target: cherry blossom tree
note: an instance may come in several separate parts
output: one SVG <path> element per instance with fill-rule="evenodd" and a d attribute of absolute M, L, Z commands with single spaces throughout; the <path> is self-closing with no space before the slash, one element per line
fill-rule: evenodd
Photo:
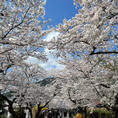
<path fill-rule="evenodd" d="M 39 98 L 45 96 L 42 90 L 43 89 L 34 83 L 40 80 L 37 80 L 43 77 L 47 77 L 47 72 L 38 64 L 32 65 L 34 64 L 27 62 L 30 57 L 32 58 L 32 62 L 37 60 L 37 64 L 39 61 L 43 61 L 43 62 L 47 61 L 46 54 L 44 54 L 41 50 L 41 48 L 45 48 L 46 44 L 44 40 L 42 40 L 45 35 L 51 31 L 52 30 L 44 30 L 43 28 L 46 24 L 48 21 L 43 20 L 43 16 L 45 15 L 44 5 L 46 4 L 46 0 L 3 0 L 1 1 L 0 2 L 0 83 L 3 87 L 2 92 L 1 90 L 0 97 L 1 97 L 6 100 L 9 105 L 9 110 L 13 117 L 16 117 L 16 114 L 13 108 L 13 104 L 16 102 L 18 104 L 22 106 L 28 103 L 27 105 L 32 104 L 29 106 L 33 105 L 40 100 Z M 4 92 L 10 92 L 11 95 L 10 99 L 3 95 Z"/>
<path fill-rule="evenodd" d="M 10 93 L 10 97 L 3 95 L 5 94 L 0 94 L 0 97 L 4 99 L 8 104 L 8 109 L 12 116 L 14 117 L 18 117 L 16 113 L 14 110 L 15 105 L 19 107 L 19 108 L 23 108 L 22 107 L 29 110 L 31 118 L 32 116 L 32 109 L 38 105 L 39 103 L 43 105 L 42 108 L 46 106 L 57 94 L 57 90 L 54 86 L 53 89 L 52 89 L 47 86 L 41 86 L 38 82 L 42 81 L 40 79 L 40 77 L 45 78 L 47 76 L 48 76 L 46 71 L 41 68 L 37 65 L 33 65 L 29 67 L 28 68 L 26 63 L 26 67 L 25 65 L 22 65 L 21 69 L 20 67 L 14 67 L 14 68 L 11 72 L 7 72 L 6 76 L 7 78 L 8 79 L 4 82 L 0 82 L 4 85 L 4 90 L 2 90 L 2 93 L 6 92 Z M 23 117 L 22 114 L 19 117 Z"/>
<path fill-rule="evenodd" d="M 55 54 L 56 56 L 61 58 L 59 63 L 64 64 L 66 69 L 70 73 L 69 77 L 74 80 L 75 80 L 76 85 L 71 87 L 72 88 L 76 91 L 76 94 L 71 96 L 75 96 L 75 100 L 74 101 L 71 97 L 70 99 L 75 102 L 78 97 L 86 105 L 95 99 L 99 98 L 99 100 L 103 102 L 106 97 L 107 104 L 108 103 L 109 103 L 113 105 L 115 100 L 114 97 L 117 93 L 115 89 L 116 88 L 118 87 L 117 84 L 117 75 L 116 75 L 118 71 L 116 64 L 117 60 L 118 48 L 118 20 L 117 22 L 118 13 L 116 9 L 118 9 L 118 1 L 116 0 L 74 0 L 74 2 L 77 8 L 82 8 L 78 10 L 78 14 L 75 15 L 72 19 L 68 20 L 64 19 L 63 24 L 59 24 L 56 30 L 56 31 L 60 33 L 57 38 L 58 39 L 52 39 L 50 42 L 49 49 L 56 49 Z M 69 89 L 69 97 L 70 95 L 75 92 L 71 92 L 71 89 Z M 114 80 L 114 84 L 113 82 L 112 80 Z M 108 93 L 109 90 L 109 95 Z"/>
<path fill-rule="evenodd" d="M 57 31 L 58 31 L 61 33 L 57 40 L 59 41 L 56 46 L 56 47 L 62 51 L 58 52 L 61 54 L 59 55 L 65 55 L 64 53 L 68 52 L 69 54 L 73 52 L 74 54 L 78 56 L 82 54 L 81 53 L 85 55 L 106 54 L 116 54 L 118 53 L 117 50 L 117 28 L 118 30 L 117 24 L 118 24 L 117 20 L 117 16 L 118 14 L 116 9 L 118 9 L 117 1 L 113 0 L 112 1 L 106 0 L 102 1 L 104 0 L 76 0 L 76 5 L 81 5 L 82 7 L 83 8 L 79 9 L 79 13 L 75 15 L 76 16 L 69 20 L 64 19 L 63 24 L 59 24 L 58 27 Z"/>
<path fill-rule="evenodd" d="M 45 61 L 46 59 L 45 55 L 44 54 L 40 52 L 40 48 L 44 47 L 45 44 L 43 40 L 40 39 L 48 32 L 48 30 L 46 31 L 43 30 L 43 25 L 48 21 L 39 20 L 40 17 L 43 17 L 44 13 L 45 14 L 44 10 L 45 0 L 31 1 L 29 0 L 25 1 L 17 0 L 19 1 L 13 0 L 9 1 L 3 0 L 5 1 L 1 1 L 0 8 L 0 14 L 1 12 L 0 19 L 0 56 L 1 63 L 0 61 L 0 73 L 4 74 L 5 75 L 8 70 L 12 67 L 22 65 L 22 64 L 29 56 L 39 58 L 41 61 L 41 59 Z"/>

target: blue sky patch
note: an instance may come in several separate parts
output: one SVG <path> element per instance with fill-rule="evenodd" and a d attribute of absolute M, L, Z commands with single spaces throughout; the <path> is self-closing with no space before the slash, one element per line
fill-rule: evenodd
<path fill-rule="evenodd" d="M 47 0 L 46 7 L 45 5 L 45 10 L 46 16 L 45 14 L 45 19 L 51 19 L 51 22 L 47 24 L 50 25 L 55 26 L 59 24 L 60 22 L 61 24 L 64 18 L 67 19 L 67 20 L 72 18 L 73 17 L 74 17 L 78 10 L 77 10 L 73 4 L 73 0 Z"/>

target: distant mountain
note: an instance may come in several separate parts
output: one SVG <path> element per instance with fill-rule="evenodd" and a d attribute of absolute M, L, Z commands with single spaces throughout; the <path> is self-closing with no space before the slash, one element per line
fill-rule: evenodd
<path fill-rule="evenodd" d="M 40 86 L 46 86 L 48 84 L 52 84 L 50 83 L 56 79 L 54 77 L 50 77 L 48 78 L 43 79 L 38 82 L 36 82 L 36 84 L 40 84 Z"/>

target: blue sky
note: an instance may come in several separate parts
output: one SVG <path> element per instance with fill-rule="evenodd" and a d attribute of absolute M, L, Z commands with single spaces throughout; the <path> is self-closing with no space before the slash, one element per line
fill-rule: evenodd
<path fill-rule="evenodd" d="M 75 7 L 73 4 L 73 0 L 47 0 L 47 2 L 45 6 L 45 12 L 46 16 L 45 14 L 45 19 L 51 19 L 51 22 L 47 24 L 50 25 L 55 26 L 59 24 L 60 22 L 61 24 L 64 18 L 69 19 L 73 17 L 77 12 L 77 8 L 76 10 Z"/>

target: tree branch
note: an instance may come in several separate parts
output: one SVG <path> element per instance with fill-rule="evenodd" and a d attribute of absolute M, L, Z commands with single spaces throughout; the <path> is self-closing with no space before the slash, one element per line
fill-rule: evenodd
<path fill-rule="evenodd" d="M 68 94 L 70 101 L 74 103 L 76 106 L 76 100 L 74 100 L 71 98 L 70 91 L 70 87 L 68 90 Z"/>
<path fill-rule="evenodd" d="M 98 85 L 102 86 L 106 88 L 110 88 L 110 87 L 104 84 L 100 84 Z"/>
<path fill-rule="evenodd" d="M 117 14 L 118 16 L 118 12 L 116 13 L 110 13 L 110 15 L 106 18 L 110 19 L 116 16 Z"/>
<path fill-rule="evenodd" d="M 4 99 L 2 100 L 9 102 L 7 103 L 11 103 L 11 101 L 5 96 L 0 93 L 0 98 Z"/>
<path fill-rule="evenodd" d="M 1 52 L 0 51 L 0 55 L 7 52 L 11 51 L 13 48 L 10 48 L 5 50 Z"/>
<path fill-rule="evenodd" d="M 2 40 L 6 38 L 7 36 L 11 31 L 19 26 L 23 23 L 26 16 L 30 8 L 31 7 L 29 7 L 24 15 L 23 19 L 20 23 L 16 25 L 11 27 L 7 33 L 2 37 Z"/>
<path fill-rule="evenodd" d="M 96 55 L 103 54 L 118 54 L 118 51 L 108 51 L 104 52 L 100 51 L 96 52 L 92 51 L 90 54 L 90 55 L 94 55 L 98 54 Z"/>
<path fill-rule="evenodd" d="M 0 44 L 7 44 L 11 45 L 24 46 L 28 44 L 26 43 L 22 43 L 20 42 L 21 43 L 16 42 L 18 43 L 9 41 L 3 40 L 2 41 L 1 39 Z"/>

